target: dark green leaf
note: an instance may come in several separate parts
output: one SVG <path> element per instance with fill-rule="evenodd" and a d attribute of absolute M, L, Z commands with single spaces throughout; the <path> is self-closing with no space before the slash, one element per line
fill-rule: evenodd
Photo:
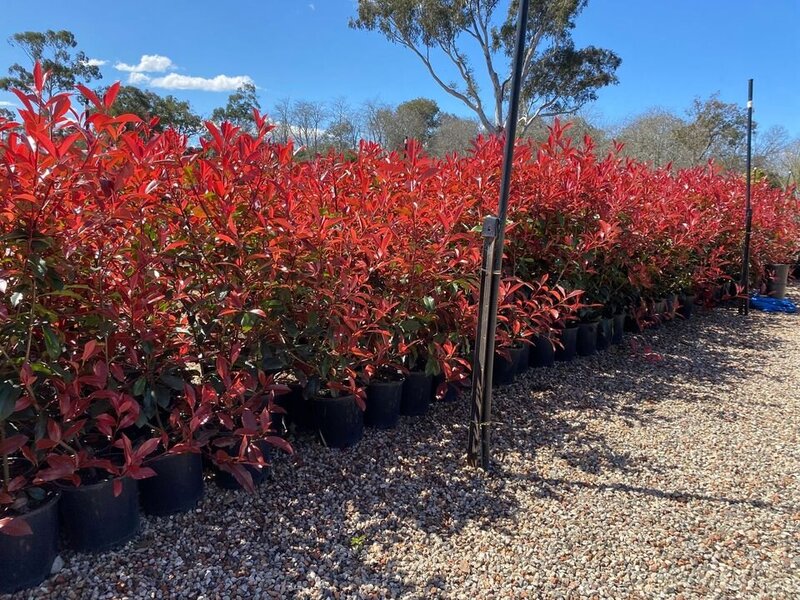
<path fill-rule="evenodd" d="M 61 341 L 55 331 L 48 325 L 42 327 L 47 351 L 51 358 L 56 359 L 61 355 L 62 351 Z"/>

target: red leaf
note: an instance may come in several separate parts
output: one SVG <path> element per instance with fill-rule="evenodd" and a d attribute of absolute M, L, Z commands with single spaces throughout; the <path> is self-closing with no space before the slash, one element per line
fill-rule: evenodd
<path fill-rule="evenodd" d="M 293 449 L 290 443 L 286 440 L 280 437 L 276 436 L 266 436 L 263 440 L 271 445 L 285 451 L 285 452 L 289 454 L 293 454 Z"/>
<path fill-rule="evenodd" d="M 37 92 L 41 93 L 43 91 L 45 78 L 43 74 L 41 63 L 38 59 L 35 63 L 33 75 L 34 75 L 34 88 Z"/>
<path fill-rule="evenodd" d="M 120 83 L 121 82 L 117 81 L 109 87 L 104 96 L 103 100 L 103 104 L 106 109 L 110 109 L 114 102 L 116 98 L 120 88 Z"/>
<path fill-rule="evenodd" d="M 21 448 L 28 440 L 27 436 L 20 434 L 9 437 L 0 443 L 0 455 L 8 455 L 12 454 Z"/>
<path fill-rule="evenodd" d="M 19 537 L 33 534 L 31 527 L 25 519 L 21 517 L 7 517 L 3 518 L 0 518 L 0 533 L 3 534 L 14 537 Z"/>
<path fill-rule="evenodd" d="M 151 438 L 141 444 L 135 453 L 139 460 L 143 459 L 151 454 L 155 451 L 158 446 L 160 442 L 160 438 Z"/>
<path fill-rule="evenodd" d="M 85 346 L 83 352 L 81 361 L 84 362 L 90 358 L 95 352 L 97 347 L 97 341 L 93 339 L 88 341 Z"/>
<path fill-rule="evenodd" d="M 82 84 L 79 84 L 75 86 L 81 93 L 85 97 L 92 102 L 97 109 L 102 109 L 104 106 L 94 91 Z"/>
<path fill-rule="evenodd" d="M 158 474 L 152 469 L 148 467 L 131 466 L 127 471 L 127 475 L 135 479 L 139 480 L 148 478 L 156 476 Z"/>
<path fill-rule="evenodd" d="M 57 423 L 52 419 L 48 419 L 47 424 L 47 429 L 48 437 L 54 442 L 58 443 L 62 438 L 62 434 L 61 429 Z"/>
<path fill-rule="evenodd" d="M 118 478 L 113 481 L 113 493 L 114 497 L 119 497 L 121 494 L 123 490 L 123 484 L 122 479 Z"/>

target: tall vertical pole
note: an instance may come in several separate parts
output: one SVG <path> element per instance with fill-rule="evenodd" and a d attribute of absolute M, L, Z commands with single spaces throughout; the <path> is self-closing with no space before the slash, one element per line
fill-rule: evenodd
<path fill-rule="evenodd" d="M 742 301 L 739 312 L 748 315 L 749 313 L 749 279 L 750 253 L 752 222 L 751 189 L 752 170 L 751 166 L 752 156 L 752 124 L 753 102 L 753 79 L 749 79 L 748 86 L 748 98 L 747 107 L 748 111 L 747 132 L 746 181 L 745 210 L 745 232 L 743 254 L 742 275 L 741 284 L 743 288 L 743 293 L 745 297 Z"/>
<path fill-rule="evenodd" d="M 487 217 L 484 223 L 484 250 L 482 270 L 482 284 L 476 340 L 475 356 L 473 362 L 471 419 L 468 444 L 468 463 L 477 467 L 479 453 L 481 468 L 488 470 L 491 458 L 490 447 L 492 396 L 492 382 L 498 299 L 501 275 L 506 221 L 517 126 L 529 7 L 529 0 L 520 0 L 516 33 L 516 39 L 507 122 L 505 127 L 504 160 L 497 217 Z M 481 437 L 478 445 L 476 433 Z"/>

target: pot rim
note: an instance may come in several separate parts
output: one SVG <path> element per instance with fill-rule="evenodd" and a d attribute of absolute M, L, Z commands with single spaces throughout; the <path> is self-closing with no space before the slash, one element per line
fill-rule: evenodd
<path fill-rule="evenodd" d="M 7 515 L 13 519 L 16 518 L 25 518 L 33 516 L 40 512 L 42 512 L 53 504 L 57 504 L 61 497 L 61 490 L 53 487 L 53 495 L 43 503 L 32 510 L 24 513 L 15 513 Z"/>
<path fill-rule="evenodd" d="M 404 376 L 402 379 L 396 380 L 388 380 L 390 381 L 382 380 L 374 380 L 367 383 L 368 387 L 376 386 L 385 387 L 399 386 L 405 383 L 406 379 Z"/>
<path fill-rule="evenodd" d="M 332 397 L 328 397 L 316 395 L 311 398 L 313 401 L 322 402 L 330 402 L 350 400 L 355 400 L 355 394 L 349 394 L 347 395 Z"/>
<path fill-rule="evenodd" d="M 146 465 L 150 464 L 171 458 L 182 457 L 188 455 L 196 455 L 201 456 L 203 452 L 199 450 L 196 452 L 189 450 L 180 452 L 176 452 L 168 451 L 147 459 L 142 463 Z"/>
<path fill-rule="evenodd" d="M 117 480 L 127 480 L 134 482 L 135 480 L 128 475 L 120 477 L 113 477 L 91 484 L 84 484 L 82 483 L 78 486 L 63 484 L 57 481 L 53 484 L 66 493 L 76 493 L 82 491 L 91 491 L 102 486 L 110 484 L 113 485 L 113 482 Z"/>

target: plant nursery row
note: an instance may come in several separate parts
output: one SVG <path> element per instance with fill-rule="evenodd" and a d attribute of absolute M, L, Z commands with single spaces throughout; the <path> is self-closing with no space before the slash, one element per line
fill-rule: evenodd
<path fill-rule="evenodd" d="M 502 139 L 479 137 L 468 155 L 430 158 L 413 142 L 400 154 L 366 142 L 352 155 L 331 154 L 299 161 L 292 146 L 272 143 L 268 119 L 257 114 L 254 132 L 210 123 L 197 148 L 174 131 L 156 132 L 157 122 L 110 114 L 118 84 L 101 96 L 79 85 L 80 96 L 44 94 L 46 76 L 37 66 L 32 91 L 16 92 L 22 106 L 16 121 L 0 121 L 0 592 L 38 584 L 48 574 L 59 544 L 93 552 L 117 545 L 136 534 L 140 508 L 158 516 L 192 508 L 203 491 L 203 470 L 212 469 L 220 485 L 252 489 L 263 480 L 272 452 L 292 452 L 285 426 L 312 428 L 332 448 L 358 442 L 364 424 L 392 428 L 399 414 L 422 415 L 432 400 L 452 398 L 468 380 L 477 315 L 482 219 L 496 209 L 502 164 Z M 587 353 L 619 341 L 622 331 L 689 315 L 695 303 L 709 306 L 740 291 L 745 180 L 709 165 L 686 170 L 655 169 L 614 152 L 598 155 L 590 139 L 576 140 L 557 122 L 545 144 L 520 141 L 516 151 L 498 321 L 496 379 L 507 382 L 515 369 Z M 800 211 L 796 194 L 756 182 L 753 187 L 752 285 L 776 285 L 775 268 L 797 260 Z"/>

